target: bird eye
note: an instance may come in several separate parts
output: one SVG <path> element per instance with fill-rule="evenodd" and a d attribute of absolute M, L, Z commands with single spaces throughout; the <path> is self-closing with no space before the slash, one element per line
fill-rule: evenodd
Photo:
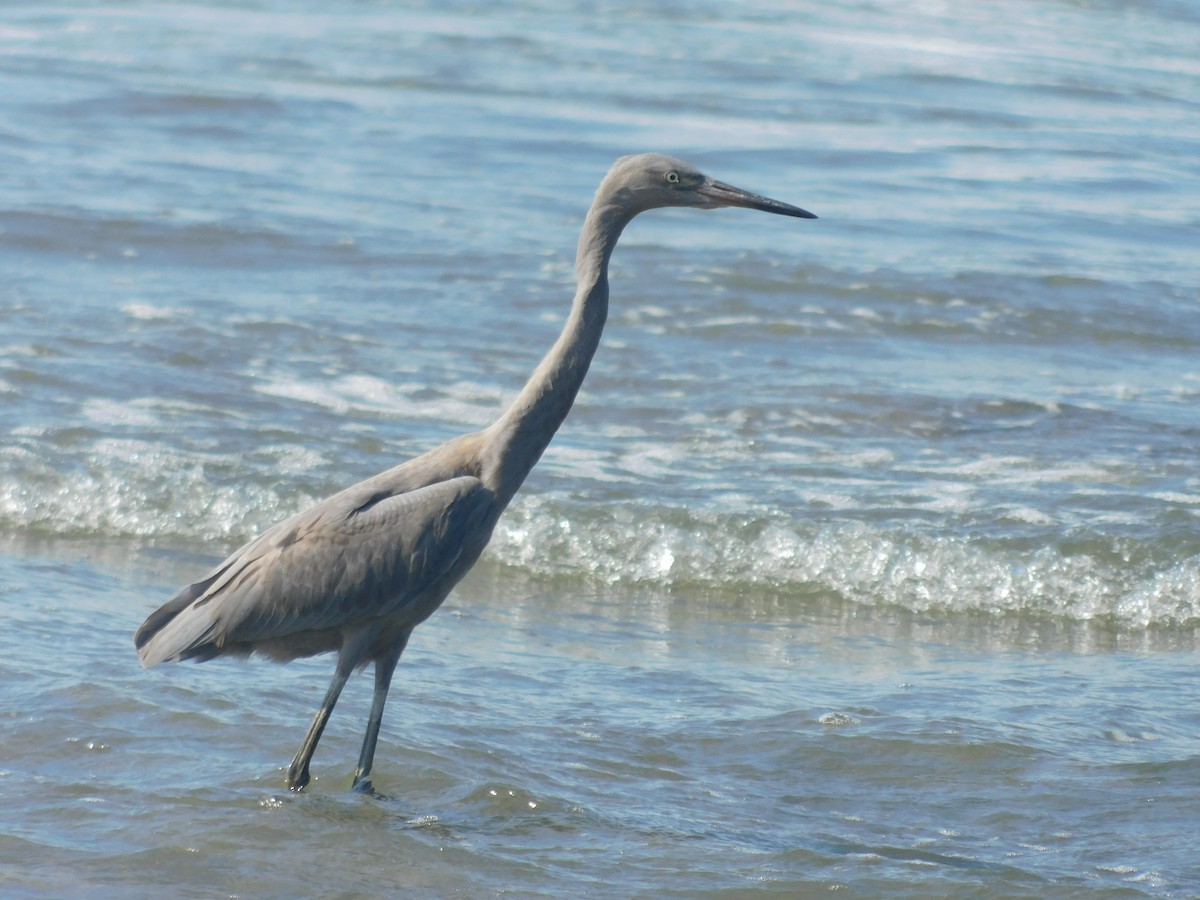
<path fill-rule="evenodd" d="M 667 172 L 665 177 L 667 182 L 671 184 L 676 184 L 680 182 L 680 177 L 677 172 L 672 170 Z"/>

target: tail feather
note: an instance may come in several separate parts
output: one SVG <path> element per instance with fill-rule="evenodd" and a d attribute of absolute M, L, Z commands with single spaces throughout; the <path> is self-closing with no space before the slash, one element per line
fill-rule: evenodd
<path fill-rule="evenodd" d="M 215 627 L 215 622 L 208 611 L 194 606 L 195 601 L 202 597 L 223 572 L 219 571 L 209 578 L 190 585 L 148 617 L 135 633 L 134 642 L 143 666 L 148 668 L 168 660 L 176 660 L 204 655 L 202 647 L 207 643 Z"/>

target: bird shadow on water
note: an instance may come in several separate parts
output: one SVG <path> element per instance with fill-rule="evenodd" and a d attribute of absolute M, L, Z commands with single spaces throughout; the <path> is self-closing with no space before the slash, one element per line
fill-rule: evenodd
<path fill-rule="evenodd" d="M 340 784 L 337 789 L 327 792 L 289 792 L 285 790 L 261 800 L 262 808 L 298 814 L 312 824 L 308 827 L 316 832 L 335 824 L 339 828 L 362 829 L 380 834 L 403 832 L 423 843 L 438 845 L 463 845 L 470 842 L 469 835 L 480 830 L 471 826 L 470 817 L 458 816 L 451 812 L 452 820 L 446 819 L 447 811 L 421 812 L 413 804 L 397 794 L 381 792 L 373 788 L 369 790 L 343 790 Z"/>
<path fill-rule="evenodd" d="M 358 822 L 373 821 L 398 823 L 405 828 L 422 828 L 441 821 L 440 816 L 415 812 L 412 802 L 395 792 L 379 790 L 370 777 L 354 785 L 351 775 L 332 777 L 315 776 L 307 788 L 300 791 L 288 790 L 280 776 L 277 790 L 264 797 L 260 796 L 260 804 L 263 808 L 296 810 L 324 821 Z"/>
<path fill-rule="evenodd" d="M 575 820 L 583 809 L 568 802 L 539 796 L 518 785 L 496 780 L 468 781 L 431 790 L 414 785 L 411 794 L 385 785 L 382 790 L 370 779 L 352 787 L 349 778 L 337 777 L 316 791 L 289 792 L 284 790 L 264 801 L 263 806 L 300 810 L 322 821 L 374 823 L 404 831 L 422 834 L 437 842 L 468 842 L 473 838 L 528 837 L 536 832 L 560 833 L 577 831 L 580 823 Z"/>

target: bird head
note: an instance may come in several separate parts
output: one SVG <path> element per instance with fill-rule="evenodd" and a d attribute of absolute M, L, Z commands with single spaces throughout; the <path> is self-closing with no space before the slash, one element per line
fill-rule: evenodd
<path fill-rule="evenodd" d="M 601 193 L 607 191 L 625 203 L 634 214 L 649 209 L 674 206 L 708 209 L 723 207 L 741 207 L 801 218 L 817 218 L 814 214 L 795 206 L 742 190 L 711 178 L 683 161 L 662 154 L 648 153 L 622 157 L 616 161 L 600 188 Z"/>

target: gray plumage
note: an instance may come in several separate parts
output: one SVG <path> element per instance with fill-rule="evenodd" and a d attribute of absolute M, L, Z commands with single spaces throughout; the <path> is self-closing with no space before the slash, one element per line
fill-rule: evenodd
<path fill-rule="evenodd" d="M 135 645 L 145 667 L 168 661 L 261 653 L 280 662 L 336 650 L 335 674 L 311 728 L 289 768 L 287 786 L 300 791 L 309 782 L 309 763 L 348 675 L 371 661 L 375 667 L 375 693 L 353 786 L 370 791 L 369 776 L 391 675 L 413 629 L 432 614 L 482 554 L 498 519 L 568 413 L 598 345 L 607 314 L 609 258 L 625 225 L 642 210 L 672 206 L 707 208 L 737 206 L 802 218 L 816 218 L 810 212 L 714 181 L 681 161 L 655 153 L 618 159 L 598 189 L 578 243 L 576 296 L 562 333 L 511 406 L 491 427 L 453 440 L 406 463 L 361 482 L 272 527 L 149 616 L 135 634 Z"/>

